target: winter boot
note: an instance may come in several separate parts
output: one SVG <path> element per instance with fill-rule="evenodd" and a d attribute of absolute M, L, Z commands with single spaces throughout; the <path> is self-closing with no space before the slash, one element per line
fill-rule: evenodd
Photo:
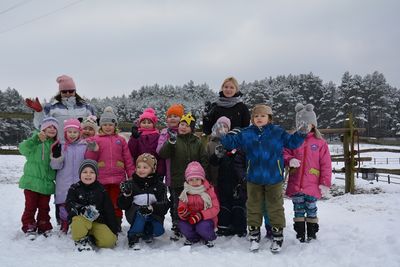
<path fill-rule="evenodd" d="M 279 253 L 281 250 L 283 242 L 283 228 L 272 227 L 272 233 L 273 237 L 272 242 L 270 249 L 271 252 L 274 253 Z"/>
<path fill-rule="evenodd" d="M 253 226 L 249 226 L 249 239 L 251 243 L 250 247 L 250 251 L 254 252 L 258 251 L 260 245 L 260 241 L 261 237 L 260 227 Z"/>
<path fill-rule="evenodd" d="M 270 225 L 268 224 L 265 225 L 266 233 L 265 238 L 272 240 L 272 229 Z"/>
<path fill-rule="evenodd" d="M 139 241 L 140 240 L 139 236 L 135 235 L 133 235 L 128 237 L 128 242 L 129 248 L 133 248 L 133 250 L 140 250 L 140 246 Z"/>
<path fill-rule="evenodd" d="M 35 229 L 28 229 L 25 233 L 26 238 L 32 241 L 36 239 L 37 235 L 37 233 Z"/>
<path fill-rule="evenodd" d="M 177 225 L 173 224 L 172 228 L 171 229 L 173 233 L 171 237 L 170 236 L 170 240 L 174 241 L 178 241 L 182 236 L 182 235 Z"/>
<path fill-rule="evenodd" d="M 210 248 L 214 247 L 215 243 L 212 241 L 205 241 L 205 245 L 209 248 Z"/>
<path fill-rule="evenodd" d="M 306 218 L 307 230 L 307 241 L 309 241 L 313 239 L 316 239 L 316 233 L 319 231 L 318 218 Z"/>
<path fill-rule="evenodd" d="M 77 250 L 77 251 L 81 252 L 82 251 L 89 251 L 93 250 L 93 247 L 92 247 L 88 236 L 85 237 L 77 241 L 75 241 L 75 246 Z"/>
<path fill-rule="evenodd" d="M 195 243 L 190 240 L 186 239 L 184 242 L 184 246 L 191 246 Z"/>
<path fill-rule="evenodd" d="M 294 218 L 294 229 L 296 232 L 296 238 L 302 243 L 306 242 L 305 241 L 305 221 L 303 217 L 301 218 Z"/>
<path fill-rule="evenodd" d="M 228 236 L 233 235 L 233 234 L 230 228 L 226 226 L 218 226 L 218 228 L 217 233 L 216 231 L 217 236 Z"/>

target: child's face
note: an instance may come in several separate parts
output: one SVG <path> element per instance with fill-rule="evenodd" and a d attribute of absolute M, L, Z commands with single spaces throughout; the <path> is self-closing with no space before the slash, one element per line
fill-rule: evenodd
<path fill-rule="evenodd" d="M 178 116 L 174 114 L 172 114 L 167 117 L 167 124 L 168 128 L 172 128 L 177 127 L 181 118 L 181 117 Z"/>
<path fill-rule="evenodd" d="M 148 119 L 145 119 L 140 122 L 140 127 L 142 128 L 149 129 L 153 129 L 154 127 L 154 125 L 152 121 Z"/>
<path fill-rule="evenodd" d="M 57 131 L 56 127 L 55 127 L 52 125 L 51 125 L 45 129 L 44 128 L 44 132 L 47 138 L 52 138 L 56 137 L 57 133 Z"/>
<path fill-rule="evenodd" d="M 234 83 L 230 82 L 232 81 L 228 81 L 223 85 L 222 90 L 222 91 L 225 97 L 233 97 L 235 94 L 237 89 L 234 84 Z"/>
<path fill-rule="evenodd" d="M 191 127 L 184 121 L 183 121 L 179 123 L 178 129 L 178 133 L 181 134 L 187 134 L 192 132 Z"/>
<path fill-rule="evenodd" d="M 83 128 L 82 133 L 82 138 L 85 138 L 83 139 L 90 137 L 95 136 L 96 132 L 95 131 L 92 127 L 87 126 Z"/>
<path fill-rule="evenodd" d="M 72 142 L 78 139 L 80 134 L 79 130 L 78 130 L 75 128 L 67 128 L 66 133 L 66 137 L 67 135 L 68 140 Z"/>
<path fill-rule="evenodd" d="M 136 171 L 135 171 L 138 176 L 142 178 L 146 178 L 147 177 L 153 172 L 152 169 L 147 163 L 143 162 L 139 162 L 136 167 Z"/>
<path fill-rule="evenodd" d="M 195 178 L 190 178 L 187 182 L 189 185 L 194 186 L 198 186 L 202 185 L 203 181 L 201 178 L 193 177 Z"/>
<path fill-rule="evenodd" d="M 90 167 L 85 167 L 82 171 L 80 175 L 80 179 L 84 184 L 88 185 L 93 183 L 96 179 L 96 174 L 94 170 Z"/>
<path fill-rule="evenodd" d="M 269 118 L 268 114 L 258 113 L 257 112 L 254 116 L 254 123 L 257 127 L 261 127 L 264 126 L 269 123 Z"/>
<path fill-rule="evenodd" d="M 104 134 L 109 135 L 114 134 L 115 130 L 115 124 L 113 123 L 104 123 L 101 127 L 101 128 L 104 133 Z"/>

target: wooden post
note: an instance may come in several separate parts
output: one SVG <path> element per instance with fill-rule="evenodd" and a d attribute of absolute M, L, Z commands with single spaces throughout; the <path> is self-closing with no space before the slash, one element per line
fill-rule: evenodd
<path fill-rule="evenodd" d="M 349 193 L 353 194 L 355 185 L 354 176 L 354 140 L 353 138 L 354 130 L 352 114 L 350 112 L 349 117 L 349 118 L 345 120 L 344 124 L 344 128 L 346 128 L 349 130 L 344 133 L 343 138 L 343 146 L 345 162 L 345 193 Z"/>

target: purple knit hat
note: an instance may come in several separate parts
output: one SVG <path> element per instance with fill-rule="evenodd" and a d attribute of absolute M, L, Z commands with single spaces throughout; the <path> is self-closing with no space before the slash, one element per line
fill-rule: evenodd
<path fill-rule="evenodd" d="M 224 116 L 220 117 L 216 122 L 217 123 L 223 123 L 228 126 L 228 129 L 232 128 L 231 127 L 231 123 L 230 119 Z"/>
<path fill-rule="evenodd" d="M 54 126 L 57 130 L 59 126 L 58 121 L 58 120 L 53 117 L 49 116 L 49 117 L 44 118 L 41 124 L 40 129 L 42 131 L 50 126 Z"/>

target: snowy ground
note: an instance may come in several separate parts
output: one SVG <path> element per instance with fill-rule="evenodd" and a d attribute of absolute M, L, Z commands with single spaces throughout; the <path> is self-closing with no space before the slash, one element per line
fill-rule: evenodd
<path fill-rule="evenodd" d="M 150 246 L 146 246 L 140 251 L 128 250 L 126 235 L 129 226 L 125 220 L 123 227 L 123 232 L 119 237 L 117 247 L 113 249 L 102 249 L 96 252 L 81 253 L 74 251 L 74 246 L 70 236 L 58 236 L 57 229 L 50 238 L 40 237 L 34 241 L 26 240 L 20 229 L 21 225 L 20 220 L 24 204 L 23 194 L 16 183 L 21 175 L 24 162 L 24 158 L 20 156 L 0 156 L 0 187 L 2 218 L 0 222 L 0 266 L 58 266 L 62 264 L 66 266 L 182 266 L 190 267 L 201 266 L 319 266 L 400 266 L 400 185 L 388 184 L 381 182 L 372 184 L 360 179 L 355 180 L 357 187 L 367 191 L 379 187 L 384 193 L 372 194 L 345 195 L 319 201 L 320 232 L 316 241 L 306 244 L 299 244 L 295 238 L 295 234 L 292 228 L 292 204 L 290 200 L 285 200 L 287 227 L 285 231 L 285 239 L 282 252 L 277 255 L 272 255 L 269 250 L 269 242 L 263 238 L 260 251 L 256 254 L 248 252 L 249 242 L 243 238 L 217 238 L 215 247 L 210 249 L 201 245 L 196 245 L 192 248 L 183 247 L 183 241 L 173 242 L 169 241 L 170 217 L 166 218 L 167 233 Z M 333 183 L 339 188 L 343 188 L 344 180 L 333 178 Z M 386 168 L 400 168 L 397 164 Z M 393 154 L 389 157 L 399 157 L 399 154 Z M 52 217 L 53 226 L 57 225 Z M 53 209 L 51 215 L 55 214 Z"/>

